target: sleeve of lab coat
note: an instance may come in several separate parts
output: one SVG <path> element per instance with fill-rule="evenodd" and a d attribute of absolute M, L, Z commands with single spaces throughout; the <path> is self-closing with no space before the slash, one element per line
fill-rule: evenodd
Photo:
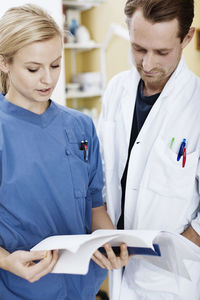
<path fill-rule="evenodd" d="M 200 159 L 199 159 L 197 171 L 197 183 L 198 189 L 199 201 L 199 205 L 196 218 L 193 220 L 191 224 L 194 230 L 200 235 Z"/>
<path fill-rule="evenodd" d="M 102 108 L 98 124 L 97 131 L 100 143 L 100 152 L 102 161 L 103 171 L 103 181 L 104 185 L 103 186 L 102 195 L 104 203 L 106 203 L 106 187 L 105 172 L 105 168 L 104 151 L 104 129 L 105 131 L 104 125 L 107 120 L 108 120 L 108 111 L 109 99 L 111 100 L 113 95 L 115 84 L 115 80 L 111 80 L 104 94 L 102 102 Z"/>
<path fill-rule="evenodd" d="M 106 200 L 106 193 L 105 176 L 105 164 L 104 159 L 103 146 L 104 142 L 103 135 L 103 129 L 104 131 L 103 127 L 104 121 L 103 106 L 102 109 L 102 110 L 98 124 L 98 126 L 97 131 L 100 143 L 100 152 L 102 161 L 103 173 L 103 184 L 102 195 L 103 201 L 105 204 Z"/>
<path fill-rule="evenodd" d="M 100 143 L 100 151 L 102 160 L 103 170 L 104 185 L 103 190 L 103 199 L 104 203 L 106 202 L 107 194 L 106 180 L 105 163 L 105 158 L 104 149 L 110 145 L 111 141 L 110 131 L 107 129 L 115 126 L 116 118 L 117 114 L 119 110 L 119 104 L 120 106 L 122 96 L 124 92 L 124 85 L 126 86 L 128 80 L 136 75 L 132 75 L 132 69 L 130 70 L 124 71 L 114 76 L 110 81 L 105 91 L 102 102 L 102 108 L 98 124 L 97 131 Z M 106 163 L 107 164 L 109 163 L 107 158 Z M 134 67 L 133 72 L 136 72 Z M 108 153 L 109 149 L 105 152 Z M 111 166 L 106 166 L 108 168 Z"/>

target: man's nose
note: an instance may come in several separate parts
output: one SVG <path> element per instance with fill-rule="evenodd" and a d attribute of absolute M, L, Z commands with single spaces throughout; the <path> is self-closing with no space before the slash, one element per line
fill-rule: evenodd
<path fill-rule="evenodd" d="M 146 53 L 143 58 L 142 64 L 143 68 L 144 71 L 149 72 L 153 69 L 154 69 L 155 65 L 155 59 L 153 53 Z"/>

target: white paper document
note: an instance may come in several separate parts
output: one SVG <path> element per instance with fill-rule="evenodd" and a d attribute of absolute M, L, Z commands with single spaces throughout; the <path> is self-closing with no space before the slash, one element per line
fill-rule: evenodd
<path fill-rule="evenodd" d="M 69 235 L 51 236 L 43 240 L 31 249 L 31 251 L 59 249 L 59 259 L 52 272 L 55 273 L 82 274 L 87 274 L 90 260 L 94 252 L 108 242 L 110 243 L 112 247 L 120 246 L 121 243 L 126 243 L 129 248 L 129 250 L 136 254 L 139 259 L 144 259 L 160 268 L 184 277 L 190 279 L 184 264 L 184 260 L 200 261 L 200 251 L 195 251 L 188 241 L 183 237 L 177 234 L 163 231 L 139 230 L 97 230 L 91 234 L 77 235 Z"/>

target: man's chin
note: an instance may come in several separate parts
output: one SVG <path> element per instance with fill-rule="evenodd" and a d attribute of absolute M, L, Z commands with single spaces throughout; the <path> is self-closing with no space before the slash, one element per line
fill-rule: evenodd
<path fill-rule="evenodd" d="M 140 75 L 143 81 L 149 83 L 158 83 L 163 81 L 164 79 L 164 75 L 159 73 L 155 74 L 144 74 L 144 72 L 140 72 Z"/>
<path fill-rule="evenodd" d="M 142 80 L 145 82 L 150 84 L 150 83 L 154 84 L 152 83 L 159 83 L 161 80 L 160 76 L 159 78 L 154 76 L 141 76 Z"/>

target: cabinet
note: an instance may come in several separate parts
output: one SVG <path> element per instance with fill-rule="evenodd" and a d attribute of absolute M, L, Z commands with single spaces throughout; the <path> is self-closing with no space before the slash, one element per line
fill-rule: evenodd
<path fill-rule="evenodd" d="M 103 45 L 96 42 L 94 37 L 87 40 L 73 41 L 72 43 L 68 33 L 64 45 L 65 53 L 66 85 L 66 91 L 65 95 L 66 97 L 67 105 L 80 110 L 84 108 L 86 103 L 88 103 L 88 99 L 95 101 L 101 97 L 105 86 L 104 66 L 102 56 L 102 51 Z M 82 13 L 87 10 L 89 10 L 100 5 L 107 0 L 84 0 L 80 1 L 73 0 L 69 1 L 63 0 L 63 12 L 65 19 L 65 28 L 69 33 L 70 29 L 70 25 L 68 19 L 75 19 L 74 23 L 80 27 L 84 27 L 82 23 Z M 82 61 L 85 60 L 85 55 L 87 55 L 87 59 L 90 60 L 91 51 L 98 51 L 99 68 L 95 70 L 88 70 L 81 67 Z M 83 111 L 90 114 L 89 110 Z M 93 105 L 89 105 L 90 109 Z M 85 28 L 89 30 L 90 32 L 90 28 Z"/>

